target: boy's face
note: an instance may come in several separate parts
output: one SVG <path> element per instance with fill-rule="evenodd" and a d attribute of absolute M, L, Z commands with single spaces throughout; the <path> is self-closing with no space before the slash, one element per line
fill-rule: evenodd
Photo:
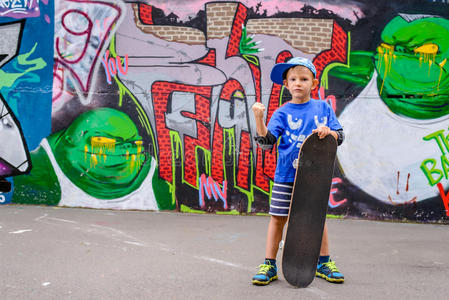
<path fill-rule="evenodd" d="M 313 89 L 317 87 L 318 83 L 318 80 L 314 78 L 313 73 L 307 68 L 303 66 L 296 66 L 291 68 L 287 72 L 286 79 L 284 80 L 284 84 L 291 94 L 293 102 L 302 103 L 306 102 L 310 100 L 310 94 Z"/>

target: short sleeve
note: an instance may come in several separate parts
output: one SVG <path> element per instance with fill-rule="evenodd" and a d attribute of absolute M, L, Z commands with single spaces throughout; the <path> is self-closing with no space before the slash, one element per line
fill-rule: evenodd
<path fill-rule="evenodd" d="M 325 102 L 326 104 L 327 113 L 328 119 L 328 126 L 331 130 L 335 131 L 343 129 L 337 118 L 333 110 L 329 104 Z"/>

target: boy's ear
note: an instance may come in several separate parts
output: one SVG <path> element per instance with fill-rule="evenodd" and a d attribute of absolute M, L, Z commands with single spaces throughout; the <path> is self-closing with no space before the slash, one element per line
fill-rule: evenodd
<path fill-rule="evenodd" d="M 318 86 L 319 82 L 319 80 L 315 78 L 314 80 L 313 78 L 313 81 L 312 90 L 316 88 Z"/>
<path fill-rule="evenodd" d="M 287 82 L 288 83 L 287 79 L 284 79 L 283 81 L 283 85 L 286 86 L 287 86 Z"/>

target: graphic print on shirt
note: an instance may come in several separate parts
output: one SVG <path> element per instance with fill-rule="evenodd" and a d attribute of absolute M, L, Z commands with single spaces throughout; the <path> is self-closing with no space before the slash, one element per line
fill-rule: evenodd
<path fill-rule="evenodd" d="M 326 126 L 327 124 L 327 117 L 325 116 L 321 118 L 322 120 L 322 122 L 319 122 L 318 117 L 316 114 L 314 117 L 315 123 L 317 127 L 317 128 L 321 126 Z"/>
<path fill-rule="evenodd" d="M 297 120 L 299 119 L 297 117 L 295 121 L 293 121 L 293 118 L 291 114 L 288 114 L 287 118 L 288 122 L 288 124 L 291 130 L 295 130 L 298 129 L 302 126 L 303 120 L 301 119 Z"/>
<path fill-rule="evenodd" d="M 291 143 L 296 142 L 297 142 L 296 147 L 300 148 L 302 144 L 306 137 L 304 134 L 299 135 L 299 136 L 292 133 L 288 130 L 287 129 L 286 134 L 290 137 L 288 141 Z M 302 124 L 302 119 L 297 120 L 299 121 L 293 122 L 293 120 L 292 115 L 288 114 L 288 124 L 290 128 L 292 130 L 300 128 Z M 320 122 L 317 115 L 314 116 L 314 121 L 317 128 L 321 126 L 326 126 L 327 124 L 327 120 L 328 120 L 326 116 L 320 118 L 322 122 Z M 294 169 L 297 169 L 298 165 L 298 159 L 295 159 L 292 164 Z"/>
<path fill-rule="evenodd" d="M 288 124 L 289 127 L 292 132 L 286 129 L 286 133 L 289 138 L 288 140 L 291 144 L 295 142 L 296 144 L 297 142 L 296 146 L 298 149 L 304 140 L 305 140 L 306 136 L 302 134 L 301 135 L 297 135 L 293 133 L 295 131 L 301 128 L 304 120 L 296 118 L 294 122 L 293 120 L 293 116 L 291 114 L 287 114 L 287 118 Z"/>

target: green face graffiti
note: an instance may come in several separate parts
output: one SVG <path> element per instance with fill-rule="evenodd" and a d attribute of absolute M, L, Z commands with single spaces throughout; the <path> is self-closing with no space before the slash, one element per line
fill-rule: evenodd
<path fill-rule="evenodd" d="M 403 15 L 395 18 L 387 24 L 381 35 L 382 41 L 374 57 L 378 74 L 378 87 L 381 98 L 394 113 L 418 119 L 431 119 L 449 114 L 449 80 L 447 59 L 449 55 L 449 20 L 435 17 L 416 17 L 412 15 Z"/>
<path fill-rule="evenodd" d="M 65 130 L 51 135 L 48 139 L 59 165 L 68 178 L 77 186 L 90 195 L 102 199 L 114 199 L 128 194 L 138 188 L 149 172 L 150 164 L 143 150 L 143 142 L 134 123 L 125 113 L 109 108 L 102 108 L 89 111 L 81 115 Z"/>

